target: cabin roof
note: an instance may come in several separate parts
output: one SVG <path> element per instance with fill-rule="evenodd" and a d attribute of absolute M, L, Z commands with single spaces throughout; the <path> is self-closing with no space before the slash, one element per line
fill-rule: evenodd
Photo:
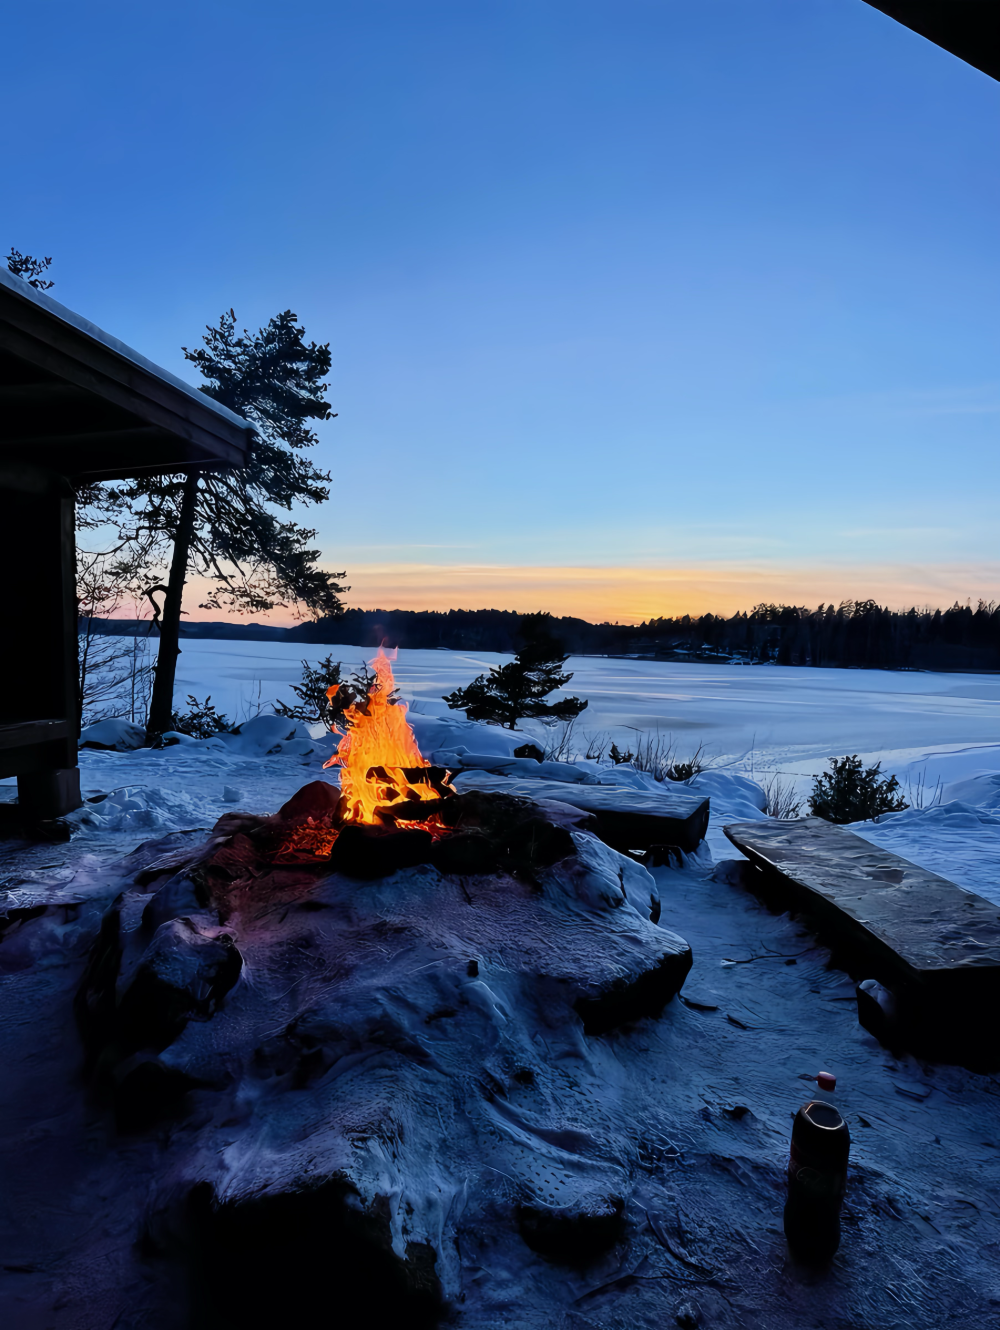
<path fill-rule="evenodd" d="M 246 464 L 254 431 L 246 420 L 20 278 L 0 268 L 0 462 L 42 468 L 85 482 L 193 469 L 217 469 Z"/>
<path fill-rule="evenodd" d="M 1000 7 L 995 0 L 866 0 L 870 5 L 993 78 L 1000 81 Z"/>

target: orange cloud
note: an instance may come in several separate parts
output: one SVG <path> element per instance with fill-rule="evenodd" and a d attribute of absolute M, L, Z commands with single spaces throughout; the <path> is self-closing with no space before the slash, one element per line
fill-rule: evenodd
<path fill-rule="evenodd" d="M 542 609 L 595 621 L 637 622 L 659 616 L 707 613 L 730 614 L 764 601 L 814 605 L 852 598 L 870 598 L 890 607 L 947 606 L 956 600 L 1000 598 L 1000 564 L 884 565 L 829 565 L 718 563 L 691 567 L 583 567 L 390 563 L 354 564 L 347 573 L 351 591 L 344 601 L 349 607 L 424 610 L 498 608 L 525 612 Z M 233 618 L 195 608 L 204 590 L 191 578 L 186 593 L 189 620 Z M 276 624 L 294 622 L 288 611 L 257 617 Z"/>

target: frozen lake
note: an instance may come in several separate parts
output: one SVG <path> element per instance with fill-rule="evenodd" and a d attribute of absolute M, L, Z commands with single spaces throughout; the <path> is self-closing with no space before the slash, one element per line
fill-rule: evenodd
<path fill-rule="evenodd" d="M 746 808 L 729 800 L 724 775 L 746 775 L 766 786 L 776 775 L 805 804 L 813 780 L 830 757 L 856 753 L 898 776 L 909 810 L 856 826 L 863 836 L 1000 904 L 1000 676 L 684 664 L 575 656 L 567 664 L 575 675 L 569 689 L 590 702 L 577 724 L 575 750 L 581 757 L 594 734 L 634 747 L 638 730 L 671 739 L 681 761 L 700 745 L 715 771 L 707 849 L 717 858 L 734 855 L 721 827 L 746 816 Z M 85 837 L 95 849 L 179 828 L 208 827 L 235 802 L 251 811 L 269 812 L 320 770 L 324 754 L 219 753 L 178 747 L 129 753 L 81 752 L 84 791 L 89 797 L 114 790 L 125 803 L 119 818 L 92 827 Z M 359 647 L 200 640 L 187 640 L 179 662 L 176 701 L 183 709 L 185 696 L 208 697 L 232 720 L 243 723 L 280 699 L 292 703 L 291 685 L 300 679 L 303 658 L 314 663 L 329 655 L 351 669 L 375 653 Z M 395 664 L 396 679 L 415 716 L 460 718 L 441 697 L 508 657 L 490 653 L 402 650 Z M 501 734 L 492 727 L 479 727 L 469 751 L 492 751 Z M 524 727 L 533 738 L 550 739 L 553 733 L 536 722 Z"/>
<path fill-rule="evenodd" d="M 687 664 L 573 656 L 566 667 L 575 674 L 569 690 L 590 703 L 577 726 L 582 736 L 607 731 L 620 745 L 628 743 L 638 728 L 672 734 L 682 757 L 701 744 L 712 759 L 746 772 L 778 769 L 800 778 L 822 769 L 827 757 L 855 752 L 882 758 L 886 770 L 897 771 L 904 782 L 926 771 L 927 784 L 952 781 L 984 769 L 1000 769 L 1000 677 L 985 675 Z M 367 647 L 191 640 L 185 642 L 178 666 L 176 697 L 210 695 L 221 711 L 240 720 L 279 698 L 293 702 L 289 686 L 298 680 L 303 658 L 313 663 L 329 655 L 352 666 L 375 653 Z M 400 650 L 394 669 L 402 693 L 423 714 L 448 714 L 442 696 L 510 657 L 492 653 L 466 653 L 438 650 Z"/>

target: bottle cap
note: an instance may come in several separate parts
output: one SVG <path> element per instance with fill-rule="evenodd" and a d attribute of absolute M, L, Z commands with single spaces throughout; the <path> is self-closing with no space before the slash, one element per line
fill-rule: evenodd
<path fill-rule="evenodd" d="M 836 1089 L 836 1075 L 826 1071 L 821 1071 L 816 1075 L 816 1080 L 820 1089 L 828 1091 L 832 1091 Z"/>

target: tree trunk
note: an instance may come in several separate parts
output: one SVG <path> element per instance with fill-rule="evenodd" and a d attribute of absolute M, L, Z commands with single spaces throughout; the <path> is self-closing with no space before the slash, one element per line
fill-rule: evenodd
<path fill-rule="evenodd" d="M 177 658 L 180 654 L 179 637 L 183 591 L 186 578 L 190 547 L 193 535 L 200 473 L 192 470 L 184 485 L 167 589 L 159 627 L 160 639 L 147 727 L 147 741 L 150 742 L 170 728 Z"/>

